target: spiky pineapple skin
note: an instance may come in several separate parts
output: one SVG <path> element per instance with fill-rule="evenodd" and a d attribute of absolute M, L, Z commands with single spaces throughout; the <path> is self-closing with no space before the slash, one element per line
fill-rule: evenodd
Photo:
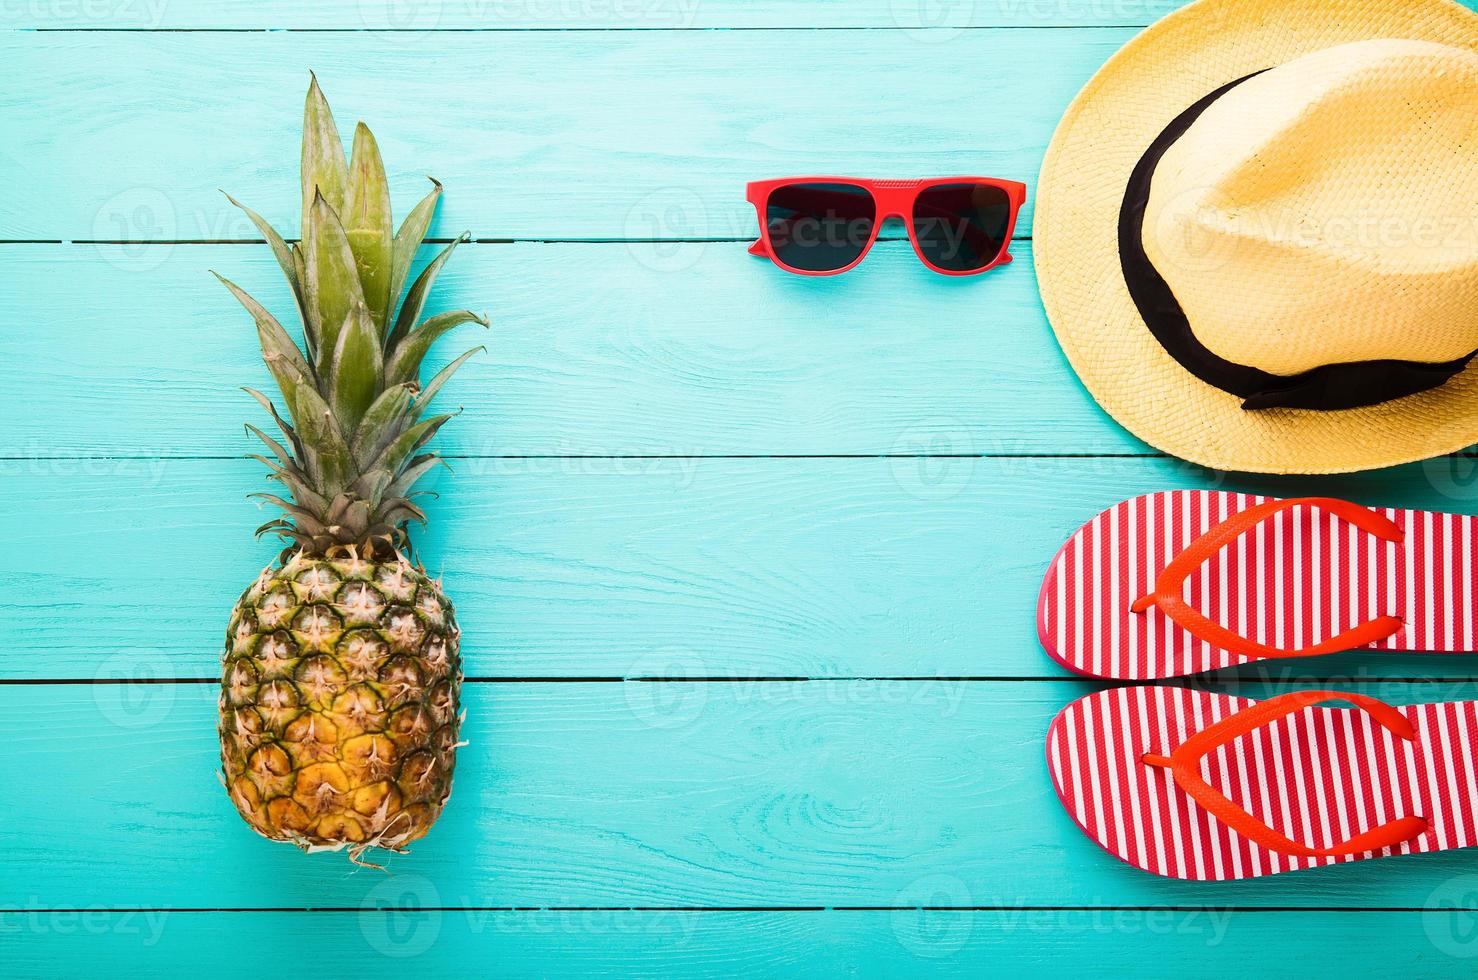
<path fill-rule="evenodd" d="M 351 855 L 372 846 L 397 850 L 424 835 L 440 814 L 449 797 L 459 740 L 461 663 L 454 608 L 437 584 L 411 563 L 295 557 L 266 568 L 235 604 L 227 633 L 223 662 L 219 728 L 224 779 L 239 813 L 259 834 L 306 848 L 351 848 Z"/>

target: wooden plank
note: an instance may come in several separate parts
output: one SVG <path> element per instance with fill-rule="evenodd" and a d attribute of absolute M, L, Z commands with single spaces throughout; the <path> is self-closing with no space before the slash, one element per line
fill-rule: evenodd
<path fill-rule="evenodd" d="M 322 0 L 309 4 L 272 0 L 247 5 L 207 0 L 55 0 L 49 3 L 15 3 L 0 5 L 0 27 L 31 29 L 114 30 L 206 30 L 210 29 L 488 31 L 543 29 L 656 30 L 815 28 L 840 29 L 904 29 L 930 36 L 986 27 L 1092 26 L 1141 26 L 1182 5 L 1182 0 L 1002 0 L 941 3 L 930 0 L 423 0 L 409 3 L 392 0 Z"/>
<path fill-rule="evenodd" d="M 297 150 L 307 66 L 316 69 L 344 127 L 363 117 L 377 132 L 397 201 L 414 201 L 431 172 L 448 186 L 436 233 L 503 239 L 723 239 L 749 236 L 756 220 L 743 195 L 746 180 L 789 173 L 851 172 L 880 177 L 978 173 L 1031 180 L 1062 110 L 1095 69 L 1133 33 L 1132 29 L 964 31 L 933 44 L 905 31 L 682 31 L 455 33 L 9 33 L 0 37 L 0 79 L 9 152 L 0 156 L 0 239 L 214 240 L 258 237 L 218 191 L 222 187 L 289 231 L 298 222 Z M 1024 64 L 1051 64 L 1052 72 L 1021 71 Z"/>
<path fill-rule="evenodd" d="M 460 460 L 457 474 L 436 477 L 435 523 L 420 545 L 432 571 L 444 571 L 463 629 L 467 672 L 475 677 L 732 677 L 1030 677 L 1063 673 L 1038 647 L 1033 612 L 1042 575 L 1063 540 L 1101 509 L 1145 491 L 1207 485 L 1206 476 L 1168 460 L 771 459 L 767 460 Z M 0 678 L 214 677 L 221 641 L 231 603 L 278 549 L 249 535 L 266 517 L 243 494 L 264 485 L 260 467 L 249 461 L 122 460 L 6 462 L 0 497 L 15 561 L 11 586 L 0 593 L 0 632 L 8 643 Z M 1442 481 L 1439 465 L 1320 481 L 1317 491 L 1369 503 L 1447 509 L 1472 507 L 1473 485 Z M 1356 654 L 1253 668 L 1271 677 L 1478 676 L 1473 657 Z M 1308 495 L 1308 480 L 1223 481 L 1225 487 L 1289 496 Z"/>
<path fill-rule="evenodd" d="M 0 686 L 0 737 L 7 748 L 6 791 L 0 795 L 0 843 L 6 856 L 0 903 L 8 907 L 213 908 L 402 907 L 395 890 L 415 880 L 431 883 L 439 905 L 455 907 L 599 907 L 948 906 L 1005 908 L 1079 906 L 1199 906 L 1423 909 L 1471 867 L 1473 854 L 1452 852 L 1355 863 L 1215 888 L 1148 875 L 1110 858 L 1076 828 L 1051 789 L 1042 754 L 1042 736 L 1059 708 L 1089 689 L 1078 683 L 821 682 L 790 683 L 469 684 L 463 701 L 468 713 L 452 802 L 433 834 L 388 864 L 392 874 L 350 868 L 342 854 L 305 855 L 254 836 L 234 812 L 216 779 L 215 692 L 209 685 Z M 1471 696 L 1472 686 L 1380 684 L 1365 688 L 1392 702 Z"/>
<path fill-rule="evenodd" d="M 439 438 L 446 453 L 482 455 L 765 455 L 919 453 L 1150 452 L 1107 418 L 1075 380 L 1047 326 L 1037 297 L 1028 242 L 1015 245 L 1016 263 L 976 280 L 962 282 L 928 273 L 905 243 L 882 243 L 857 272 L 832 282 L 787 276 L 737 243 L 477 246 L 459 251 L 438 281 L 436 307 L 486 310 L 495 323 L 489 334 L 471 326 L 442 341 L 437 363 L 479 343 L 488 346 L 444 393 L 444 402 L 466 410 Z M 207 270 L 230 276 L 293 324 L 292 301 L 266 246 L 152 246 L 141 254 L 119 246 L 0 246 L 0 317 L 17 328 L 0 332 L 0 360 L 28 367 L 10 376 L 6 393 L 16 407 L 0 432 L 0 456 L 236 455 L 249 450 L 240 423 L 263 415 L 238 386 L 273 391 L 248 316 Z"/>
<path fill-rule="evenodd" d="M 263 951 L 269 963 L 351 964 L 355 978 L 401 980 L 409 969 L 449 975 L 490 972 L 501 978 L 586 977 L 712 977 L 719 971 L 732 976 L 799 977 L 894 977 L 1069 976 L 1179 979 L 1191 962 L 1233 963 L 1251 975 L 1324 974 L 1422 976 L 1461 969 L 1474 949 L 1469 911 L 1246 913 L 1213 908 L 1127 910 L 766 912 L 592 911 L 501 912 L 424 909 L 429 879 L 394 877 L 383 882 L 385 890 L 414 904 L 405 910 L 329 913 L 201 913 L 77 910 L 0 912 L 0 921 L 14 924 L 0 942 L 13 976 L 85 975 L 100 962 L 129 977 L 206 973 L 221 980 L 260 978 L 263 964 L 251 955 L 221 956 L 222 947 Z"/>

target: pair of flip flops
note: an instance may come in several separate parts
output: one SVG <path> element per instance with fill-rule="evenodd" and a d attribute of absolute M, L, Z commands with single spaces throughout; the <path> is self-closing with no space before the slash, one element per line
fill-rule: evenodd
<path fill-rule="evenodd" d="M 1478 701 L 1394 707 L 1360 694 L 1306 690 L 1262 701 L 1167 686 L 1138 686 L 1091 694 L 1062 710 L 1049 729 L 1046 754 L 1054 787 L 1078 826 L 1111 854 L 1145 871 L 1188 880 L 1231 880 L 1396 854 L 1443 850 L 1478 845 Z M 1081 527 L 1053 560 L 1039 597 L 1038 630 L 1047 653 L 1075 673 L 1117 681 L 1157 681 L 1256 662 L 1350 651 L 1478 652 L 1478 571 L 1473 560 L 1478 518 L 1409 510 L 1374 510 L 1330 498 L 1279 500 L 1227 492 L 1175 491 L 1127 500 Z M 1319 707 L 1334 700 L 1354 708 Z"/>

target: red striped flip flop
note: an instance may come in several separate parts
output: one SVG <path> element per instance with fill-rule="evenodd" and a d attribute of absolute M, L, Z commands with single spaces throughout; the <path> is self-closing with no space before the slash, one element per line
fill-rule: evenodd
<path fill-rule="evenodd" d="M 1302 691 L 1260 702 L 1180 688 L 1128 687 L 1092 694 L 1065 708 L 1052 723 L 1047 742 L 1048 765 L 1057 794 L 1079 827 L 1109 853 L 1140 869 L 1174 878 L 1214 881 L 1240 879 L 1376 857 L 1462 848 L 1477 844 L 1478 772 L 1473 745 L 1478 732 L 1478 702 L 1392 707 L 1369 697 L 1326 691 Z M 1355 709 L 1313 707 L 1331 699 L 1356 704 Z"/>
<path fill-rule="evenodd" d="M 1278 500 L 1228 492 L 1170 491 L 1128 500 L 1097 516 L 1074 534 L 1050 565 L 1038 602 L 1038 633 L 1047 653 L 1073 672 L 1106 679 L 1147 680 L 1170 678 L 1272 658 L 1318 655 L 1357 649 L 1458 653 L 1478 651 L 1474 549 L 1478 518 L 1411 510 L 1373 510 L 1329 498 Z"/>

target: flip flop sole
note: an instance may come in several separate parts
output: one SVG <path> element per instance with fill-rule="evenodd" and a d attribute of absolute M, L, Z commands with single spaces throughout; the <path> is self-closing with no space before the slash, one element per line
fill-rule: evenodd
<path fill-rule="evenodd" d="M 1303 649 L 1377 617 L 1394 614 L 1406 624 L 1397 633 L 1364 649 L 1457 653 L 1478 651 L 1478 624 L 1473 613 L 1478 587 L 1474 548 L 1478 540 L 1478 518 L 1412 510 L 1375 510 L 1405 530 L 1404 544 L 1382 541 L 1317 507 L 1301 505 L 1273 516 L 1235 540 L 1189 575 L 1182 593 L 1193 608 L 1237 634 L 1278 649 Z M 1051 562 L 1038 600 L 1038 634 L 1046 653 L 1070 670 L 1091 677 L 1121 680 L 1165 679 L 1255 662 L 1190 634 L 1156 607 L 1137 614 L 1129 606 L 1150 591 L 1166 566 L 1198 537 L 1237 514 L 1271 498 L 1216 491 L 1171 491 L 1130 499 L 1102 513 L 1076 531 Z"/>
<path fill-rule="evenodd" d="M 1237 805 L 1290 839 L 1324 849 L 1398 817 L 1421 816 L 1430 822 L 1426 832 L 1394 847 L 1343 857 L 1294 857 L 1267 849 L 1215 819 L 1176 783 L 1169 770 L 1144 763 L 1144 754 L 1169 754 L 1191 735 L 1257 703 L 1248 699 L 1169 687 L 1130 687 L 1092 694 L 1068 706 L 1052 721 L 1047 740 L 1047 761 L 1054 787 L 1068 813 L 1084 833 L 1115 857 L 1147 872 L 1180 879 L 1214 881 L 1242 879 L 1375 857 L 1463 848 L 1478 843 L 1474 812 L 1478 797 L 1478 762 L 1473 747 L 1478 730 L 1478 701 L 1408 706 L 1397 709 L 1416 729 L 1414 742 L 1398 738 L 1356 709 L 1308 707 L 1257 729 L 1210 753 L 1200 763 L 1200 775 Z"/>

